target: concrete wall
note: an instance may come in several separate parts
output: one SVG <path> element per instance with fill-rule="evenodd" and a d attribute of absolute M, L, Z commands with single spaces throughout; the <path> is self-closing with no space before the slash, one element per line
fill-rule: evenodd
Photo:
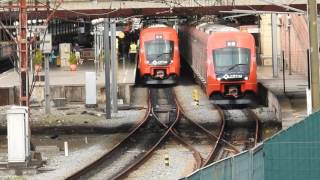
<path fill-rule="evenodd" d="M 260 27 L 260 31 L 261 49 L 261 56 L 262 64 L 271 66 L 272 64 L 272 45 L 271 26 L 271 15 L 269 14 L 264 14 L 262 15 L 261 16 Z"/>
<path fill-rule="evenodd" d="M 85 95 L 86 97 L 85 90 L 85 86 L 81 85 L 72 85 L 70 86 L 50 86 L 50 91 L 51 99 L 58 98 L 65 98 L 68 102 L 85 103 Z M 118 97 L 119 99 L 123 99 L 124 103 L 130 103 L 130 91 L 129 91 L 125 89 L 130 89 L 129 85 L 120 85 L 118 89 Z M 40 102 L 44 101 L 44 90 L 43 86 L 36 86 L 33 93 L 32 99 L 38 102 Z M 97 89 L 97 103 L 100 104 L 105 102 L 105 87 L 103 86 L 98 86 Z"/>
<path fill-rule="evenodd" d="M 50 86 L 50 95 L 51 99 L 58 98 L 65 98 L 67 102 L 72 103 L 85 103 L 85 85 L 80 85 L 56 86 L 52 85 L 54 86 Z M 0 88 L 0 106 L 10 105 L 15 104 L 19 104 L 19 87 L 10 87 L 8 88 Z M 132 87 L 132 85 L 127 84 L 123 84 L 118 86 L 118 99 L 122 99 L 124 104 L 130 104 L 131 98 L 130 90 Z M 45 94 L 43 84 L 35 86 L 30 99 L 30 102 L 44 104 L 44 94 Z M 97 86 L 97 104 L 101 104 L 105 103 L 105 86 Z"/>
<path fill-rule="evenodd" d="M 260 100 L 262 105 L 266 106 L 268 111 L 274 113 L 276 117 L 278 122 L 282 122 L 282 116 L 281 111 L 282 113 L 281 106 L 278 99 L 276 95 L 265 87 L 260 83 L 258 83 L 258 87 L 259 95 L 261 99 Z"/>

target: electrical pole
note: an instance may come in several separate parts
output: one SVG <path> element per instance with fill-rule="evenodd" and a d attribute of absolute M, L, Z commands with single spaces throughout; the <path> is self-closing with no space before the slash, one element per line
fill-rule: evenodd
<path fill-rule="evenodd" d="M 50 114 L 51 110 L 50 112 L 50 94 L 49 77 L 49 54 L 46 54 L 45 57 L 45 112 L 46 114 Z"/>
<path fill-rule="evenodd" d="M 318 44 L 318 37 L 317 30 L 318 32 L 317 23 L 317 1 L 315 0 L 308 0 L 308 10 L 309 30 L 310 51 L 310 55 L 311 77 L 311 86 L 312 106 L 312 112 L 316 112 L 319 111 L 320 107 L 320 97 L 319 92 L 320 94 L 319 87 L 319 64 L 318 53 L 319 49 Z"/>
<path fill-rule="evenodd" d="M 106 110 L 106 119 L 111 119 L 111 109 L 110 90 L 110 53 L 109 34 L 109 20 L 110 19 L 106 18 L 104 20 L 104 37 L 103 35 L 104 41 L 104 50 L 105 68 L 105 86 Z"/>
<path fill-rule="evenodd" d="M 28 56 L 27 39 L 26 34 L 27 36 L 27 5 L 26 0 L 20 0 L 19 3 L 19 22 L 20 20 L 19 27 L 19 34 L 18 39 L 19 47 L 20 69 L 20 83 L 21 81 L 20 88 L 20 105 L 23 106 L 29 106 L 29 95 L 28 88 L 29 84 L 28 83 Z"/>
<path fill-rule="evenodd" d="M 114 20 L 112 20 L 110 25 L 111 33 L 111 62 L 112 68 L 111 66 L 112 82 L 111 90 L 112 94 L 112 107 L 113 113 L 117 113 L 118 109 L 117 88 L 117 67 L 118 69 L 117 60 L 116 43 L 116 24 Z"/>
<path fill-rule="evenodd" d="M 273 13 L 271 15 L 272 37 L 272 61 L 273 77 L 278 77 L 278 51 L 277 46 L 278 42 L 277 33 L 277 15 Z"/>
<path fill-rule="evenodd" d="M 286 17 L 288 18 L 288 38 L 289 36 L 288 40 L 289 42 L 288 41 L 289 45 L 288 43 L 289 48 L 288 46 L 289 50 L 289 75 L 292 75 L 292 60 L 291 45 L 291 16 Z"/>
<path fill-rule="evenodd" d="M 18 47 L 19 51 L 20 67 L 19 65 L 20 71 L 20 105 L 23 106 L 29 106 L 29 85 L 28 66 L 28 52 L 27 31 L 27 11 L 28 7 L 31 8 L 42 8 L 46 7 L 47 9 L 49 8 L 49 4 L 45 5 L 38 5 L 28 6 L 26 0 L 20 0 L 18 1 L 18 5 L 10 5 L 9 8 L 19 8 L 19 33 L 17 37 Z M 48 17 L 46 21 L 47 23 L 53 16 L 55 11 L 53 11 Z M 64 0 L 59 0 L 58 3 L 60 3 L 56 6 L 59 7 L 63 1 Z"/>

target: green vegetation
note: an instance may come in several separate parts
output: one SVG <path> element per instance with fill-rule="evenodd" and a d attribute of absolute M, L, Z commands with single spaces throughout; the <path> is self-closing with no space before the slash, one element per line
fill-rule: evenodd
<path fill-rule="evenodd" d="M 69 62 L 71 64 L 77 64 L 77 61 L 75 53 L 71 53 L 70 55 Z"/>
<path fill-rule="evenodd" d="M 33 64 L 36 65 L 42 65 L 43 58 L 43 54 L 40 49 L 36 49 L 35 52 L 35 54 L 33 60 Z"/>

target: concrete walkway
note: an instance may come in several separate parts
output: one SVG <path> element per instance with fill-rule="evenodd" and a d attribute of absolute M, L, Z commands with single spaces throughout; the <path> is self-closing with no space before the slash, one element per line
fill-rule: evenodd
<path fill-rule="evenodd" d="M 95 72 L 95 68 L 92 60 L 83 64 L 78 66 L 78 71 L 70 71 L 68 67 L 50 67 L 50 74 L 49 72 L 50 80 L 50 85 L 85 85 L 85 72 Z M 117 79 L 118 77 L 118 84 L 135 84 L 136 65 L 133 63 L 127 63 L 123 64 L 122 61 L 119 61 L 118 66 Z M 0 75 L 0 87 L 8 87 L 19 86 L 19 74 L 11 70 Z M 97 70 L 97 85 L 105 85 L 105 73 L 101 70 Z M 44 75 L 44 69 L 38 74 L 40 75 Z M 29 75 L 30 77 L 30 83 L 32 80 L 32 76 L 31 71 Z"/>
<path fill-rule="evenodd" d="M 306 111 L 306 89 L 308 85 L 307 77 L 303 75 L 293 73 L 292 75 L 289 75 L 287 70 L 285 73 L 285 82 L 283 79 L 283 73 L 281 70 L 278 77 L 273 77 L 272 66 L 258 66 L 257 71 L 258 81 L 261 83 L 271 91 L 277 96 L 281 106 L 282 110 L 282 125 L 284 129 L 285 129 L 302 120 L 307 116 Z M 286 83 L 284 87 L 284 82 Z"/>

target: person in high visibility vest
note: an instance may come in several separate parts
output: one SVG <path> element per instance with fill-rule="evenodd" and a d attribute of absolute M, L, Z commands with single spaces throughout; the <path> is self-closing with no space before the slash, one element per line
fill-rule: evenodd
<path fill-rule="evenodd" d="M 135 59 L 137 51 L 137 46 L 135 42 L 132 42 L 130 45 L 129 52 L 130 60 L 131 62 L 135 62 Z"/>

